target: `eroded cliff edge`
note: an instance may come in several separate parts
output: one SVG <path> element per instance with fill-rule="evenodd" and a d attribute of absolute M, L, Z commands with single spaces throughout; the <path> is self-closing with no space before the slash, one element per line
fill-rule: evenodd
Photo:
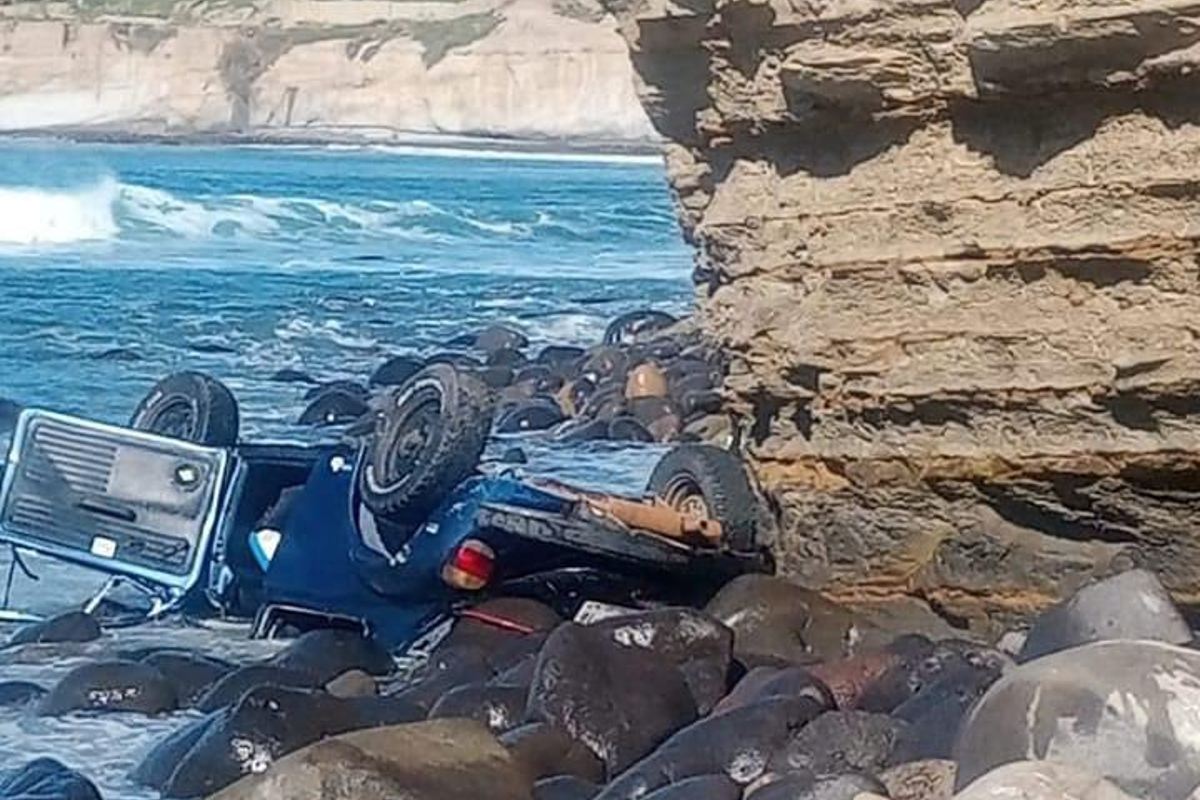
<path fill-rule="evenodd" d="M 613 20 L 595 0 L 117 0 L 74 0 L 70 2 L 0 2 L 0 131 L 57 128 L 169 135 L 210 134 L 270 135 L 303 134 L 318 138 L 364 138 L 383 140 L 399 135 L 455 135 L 624 143 L 649 141 L 655 135 L 636 97 L 628 55 Z"/>
<path fill-rule="evenodd" d="M 607 0 L 628 40 L 645 107 L 670 144 L 671 175 L 687 233 L 698 249 L 701 324 L 729 348 L 735 359 L 724 393 L 744 425 L 746 448 L 782 520 L 777 548 L 782 571 L 847 601 L 917 598 L 959 625 L 985 629 L 1045 605 L 1092 577 L 1135 562 L 1155 569 L 1183 603 L 1200 607 L 1200 262 L 1200 80 L 1200 3 L 1168 0 Z"/>

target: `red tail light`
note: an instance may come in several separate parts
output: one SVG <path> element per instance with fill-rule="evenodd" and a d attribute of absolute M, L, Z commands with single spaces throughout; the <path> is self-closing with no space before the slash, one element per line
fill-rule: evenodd
<path fill-rule="evenodd" d="M 486 543 L 472 539 L 462 543 L 444 567 L 442 577 L 447 584 L 456 588 L 471 591 L 483 589 L 491 580 L 495 565 L 495 553 Z"/>

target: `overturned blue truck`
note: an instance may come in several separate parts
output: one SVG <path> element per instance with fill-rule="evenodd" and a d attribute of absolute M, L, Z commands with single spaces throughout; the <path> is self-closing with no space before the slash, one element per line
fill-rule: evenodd
<path fill-rule="evenodd" d="M 492 426 L 491 392 L 478 379 L 447 364 L 434 364 L 378 397 L 366 418 L 319 445 L 240 442 L 238 405 L 228 387 L 204 373 L 182 372 L 160 381 L 138 406 L 128 426 L 117 426 L 35 409 L 22 413 L 11 445 L 0 491 L 0 543 L 108 574 L 107 588 L 123 582 L 148 597 L 150 617 L 179 612 L 246 618 L 254 635 L 266 637 L 324 627 L 359 628 L 394 650 L 403 650 L 488 598 L 518 596 L 541 599 L 568 616 L 592 616 L 661 603 L 699 603 L 735 573 L 764 568 L 766 559 L 758 546 L 761 507 L 750 479 L 736 455 L 708 445 L 682 445 L 663 456 L 642 495 L 628 497 L 592 492 L 547 480 L 532 480 L 481 461 Z"/>

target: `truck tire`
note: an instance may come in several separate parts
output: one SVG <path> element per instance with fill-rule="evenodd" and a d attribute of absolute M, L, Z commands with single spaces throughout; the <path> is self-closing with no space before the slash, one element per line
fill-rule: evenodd
<path fill-rule="evenodd" d="M 447 364 L 432 364 L 423 369 L 388 397 L 367 451 L 359 477 L 359 488 L 363 501 L 376 515 L 397 520 L 420 523 L 435 509 L 445 495 L 474 473 L 485 448 L 492 425 L 493 407 L 490 391 L 481 381 Z"/>
<path fill-rule="evenodd" d="M 237 444 L 240 423 L 238 404 L 231 391 L 220 381 L 206 374 L 195 372 L 179 372 L 171 375 L 156 384 L 137 406 L 130 420 L 130 428 L 210 447 L 229 447 Z"/>
<path fill-rule="evenodd" d="M 759 513 L 759 501 L 741 459 L 729 452 L 715 446 L 703 444 L 684 444 L 670 451 L 657 464 L 648 482 L 647 491 L 682 513 L 719 521 L 723 529 L 722 547 L 730 551 L 747 553 L 756 550 Z"/>

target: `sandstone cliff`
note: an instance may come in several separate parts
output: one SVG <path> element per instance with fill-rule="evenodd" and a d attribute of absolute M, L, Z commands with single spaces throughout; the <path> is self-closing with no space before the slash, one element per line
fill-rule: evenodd
<path fill-rule="evenodd" d="M 0 130 L 47 128 L 112 129 L 136 133 L 357 134 L 378 139 L 397 134 L 438 134 L 628 142 L 650 139 L 654 134 L 634 94 L 632 70 L 614 22 L 593 0 L 209 0 L 187 3 L 170 0 L 79 0 L 75 3 L 0 3 Z"/>
<path fill-rule="evenodd" d="M 726 398 L 745 423 L 745 445 L 782 521 L 777 548 L 782 571 L 840 598 L 860 602 L 915 597 L 957 624 L 982 629 L 1047 604 L 1087 579 L 1133 562 L 1155 569 L 1184 604 L 1200 607 L 1200 262 L 1200 81 L 1200 5 L 1181 0 L 607 0 L 629 41 L 644 103 L 658 129 L 672 140 L 669 161 L 684 223 L 698 250 L 701 323 L 735 354 Z"/>

